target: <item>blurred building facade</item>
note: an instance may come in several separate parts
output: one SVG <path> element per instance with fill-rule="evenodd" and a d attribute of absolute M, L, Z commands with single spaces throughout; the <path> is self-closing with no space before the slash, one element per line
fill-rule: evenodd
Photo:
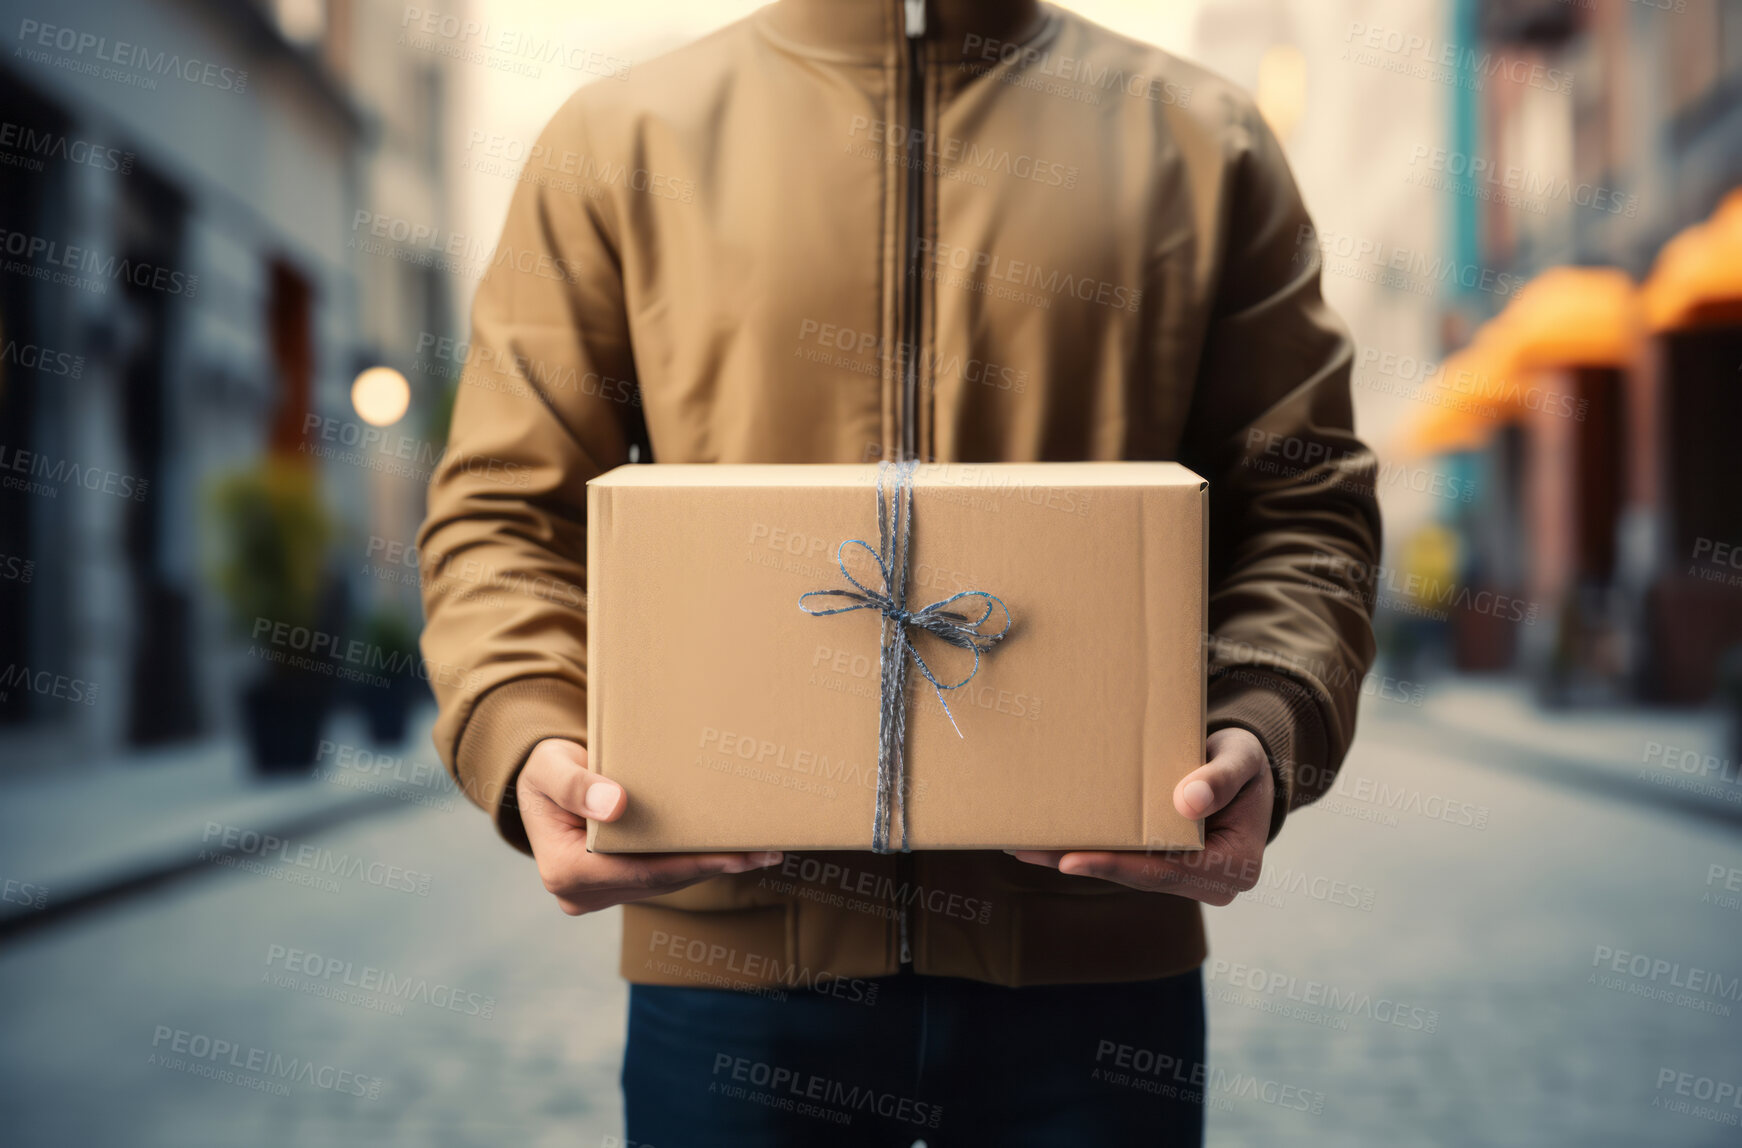
<path fill-rule="evenodd" d="M 1380 447 L 1424 407 L 1415 367 L 1441 358 L 1441 309 L 1453 299 L 1439 270 L 1452 262 L 1445 248 L 1447 197 L 1410 180 L 1419 156 L 1442 149 L 1460 76 L 1449 69 L 1423 66 L 1411 53 L 1436 50 L 1447 42 L 1448 12 L 1446 5 L 1376 5 L 1360 0 L 1232 0 L 1200 6 L 1184 54 L 1248 88 L 1283 145 L 1313 222 L 1313 233 L 1300 237 L 1302 256 L 1316 254 L 1324 298 L 1349 329 L 1356 345 L 1351 379 L 1357 429 L 1366 441 Z M 1376 621 L 1385 641 L 1369 688 L 1419 697 L 1426 666 L 1406 654 L 1424 606 L 1409 593 L 1422 545 L 1398 546 L 1414 523 L 1441 512 L 1448 494 L 1464 490 L 1441 473 L 1448 464 L 1414 465 L 1383 455 L 1378 491 L 1386 527 L 1386 555 L 1376 568 L 1356 573 L 1375 593 Z"/>
<path fill-rule="evenodd" d="M 247 626 L 212 588 L 208 542 L 212 483 L 273 455 L 302 458 L 346 540 L 383 532 L 409 537 L 416 505 L 359 456 L 310 449 L 354 437 L 349 388 L 361 366 L 411 362 L 419 332 L 449 327 L 452 303 L 439 272 L 356 243 L 382 215 L 443 225 L 438 175 L 443 56 L 393 50 L 397 11 L 347 0 L 62 0 L 5 6 L 13 49 L 0 58 L 0 517 L 0 734 L 9 763 L 102 756 L 235 730 L 237 683 L 261 672 L 248 652 Z"/>
<path fill-rule="evenodd" d="M 1458 0 L 1448 34 L 1453 59 L 1472 81 L 1457 88 L 1446 149 L 1430 157 L 1427 175 L 1452 203 L 1448 242 L 1454 255 L 1522 285 L 1506 295 L 1466 289 L 1448 301 L 1441 324 L 1446 358 L 1431 382 L 1444 400 L 1405 435 L 1402 451 L 1463 473 L 1482 497 L 1444 508 L 1439 523 L 1459 540 L 1456 583 L 1488 598 L 1525 604 L 1535 623 L 1521 626 L 1511 610 L 1451 610 L 1447 635 L 1455 665 L 1467 670 L 1523 669 L 1549 702 L 1704 701 L 1724 685 L 1726 660 L 1742 647 L 1742 567 L 1727 558 L 1742 541 L 1742 508 L 1733 440 L 1742 419 L 1742 199 L 1730 198 L 1742 184 L 1742 6 L 1710 0 L 1584 0 Z"/>

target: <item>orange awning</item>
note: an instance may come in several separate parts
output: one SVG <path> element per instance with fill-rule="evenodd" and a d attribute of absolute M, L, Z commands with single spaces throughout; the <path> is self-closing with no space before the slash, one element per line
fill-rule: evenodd
<path fill-rule="evenodd" d="M 1406 458 L 1420 458 L 1480 449 L 1502 423 L 1465 407 L 1454 405 L 1435 407 L 1406 428 L 1394 452 Z"/>
<path fill-rule="evenodd" d="M 1640 331 L 1638 294 L 1626 273 L 1610 268 L 1559 267 L 1546 271 L 1523 288 L 1501 314 L 1479 329 L 1469 345 L 1447 358 L 1436 381 L 1437 405 L 1405 430 L 1399 448 L 1414 457 L 1481 448 L 1500 427 L 1528 416 L 1533 386 L 1542 372 L 1555 368 L 1586 367 L 1624 368 L 1633 360 Z"/>
<path fill-rule="evenodd" d="M 1742 189 L 1730 192 L 1707 221 L 1686 228 L 1663 247 L 1643 288 L 1646 324 L 1653 333 L 1719 323 L 1742 323 Z"/>
<path fill-rule="evenodd" d="M 1499 335 L 1513 346 L 1513 367 L 1518 370 L 1571 367 L 1624 367 L 1633 362 L 1640 330 L 1638 294 L 1629 275 L 1615 268 L 1569 267 L 1549 268 L 1526 285 L 1496 320 Z"/>
<path fill-rule="evenodd" d="M 1407 457 L 1420 457 L 1479 449 L 1510 416 L 1510 412 L 1483 396 L 1504 389 L 1504 378 L 1509 370 L 1510 353 L 1486 332 L 1486 327 L 1471 344 L 1448 358 L 1435 378 L 1435 386 L 1421 388 L 1420 397 L 1433 400 L 1434 405 L 1406 426 L 1397 448 Z"/>

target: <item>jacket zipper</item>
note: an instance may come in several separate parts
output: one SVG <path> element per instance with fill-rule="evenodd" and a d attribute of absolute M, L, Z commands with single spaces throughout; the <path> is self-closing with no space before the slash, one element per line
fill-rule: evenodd
<path fill-rule="evenodd" d="M 925 0 L 904 0 L 908 81 L 906 123 L 906 189 L 903 264 L 906 270 L 906 283 L 902 298 L 899 335 L 903 361 L 900 430 L 900 458 L 917 458 L 917 360 L 919 321 L 921 219 L 923 212 L 924 118 L 924 88 L 923 55 L 925 23 Z"/>
<path fill-rule="evenodd" d="M 906 145 L 906 189 L 903 264 L 907 272 L 900 316 L 900 343 L 902 354 L 902 388 L 899 425 L 900 459 L 917 459 L 917 355 L 919 338 L 920 252 L 921 222 L 923 213 L 924 115 L 924 72 L 925 0 L 904 0 L 907 72 Z M 900 966 L 912 966 L 913 954 L 910 939 L 910 900 L 905 894 L 914 874 L 911 854 L 898 854 L 898 894 L 902 899 L 897 920 Z M 900 812 L 905 828 L 907 813 L 904 804 Z"/>

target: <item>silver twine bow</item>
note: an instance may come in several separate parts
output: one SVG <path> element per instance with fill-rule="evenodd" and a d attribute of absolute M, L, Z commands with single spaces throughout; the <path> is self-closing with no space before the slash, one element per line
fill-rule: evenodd
<path fill-rule="evenodd" d="M 877 551 L 860 539 L 841 542 L 836 555 L 844 578 L 856 589 L 815 590 L 799 596 L 799 609 L 816 617 L 873 609 L 881 615 L 880 710 L 877 789 L 872 848 L 877 853 L 889 853 L 889 822 L 893 800 L 898 791 L 903 812 L 901 852 L 908 852 L 907 781 L 904 765 L 906 712 L 905 685 L 907 655 L 931 685 L 958 735 L 962 736 L 943 693 L 966 685 L 978 672 L 982 654 L 990 651 L 1008 632 L 1013 621 L 1005 604 L 991 593 L 974 590 L 960 592 L 915 611 L 908 611 L 906 587 L 912 519 L 912 479 L 917 463 L 911 460 L 894 464 L 879 462 L 877 478 L 877 517 L 880 546 Z M 960 682 L 941 684 L 908 636 L 909 626 L 917 627 L 953 646 L 974 652 L 973 668 Z M 877 591 L 859 582 L 847 569 L 845 553 L 849 546 L 859 546 L 874 558 L 884 586 Z M 969 597 L 985 601 L 985 612 L 977 620 L 946 607 Z M 805 601 L 814 597 L 842 597 L 853 604 L 829 609 L 811 609 Z M 1003 628 L 995 633 L 982 633 L 979 628 L 991 618 L 994 604 L 1006 614 Z M 895 473 L 894 491 L 885 494 L 885 473 L 892 468 Z"/>

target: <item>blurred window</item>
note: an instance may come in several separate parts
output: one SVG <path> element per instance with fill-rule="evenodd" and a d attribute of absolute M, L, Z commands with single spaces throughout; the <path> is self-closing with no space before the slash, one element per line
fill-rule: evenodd
<path fill-rule="evenodd" d="M 269 271 L 270 290 L 266 320 L 276 378 L 277 407 L 270 437 L 271 450 L 281 454 L 296 455 L 306 438 L 305 417 L 312 407 L 312 392 L 315 355 L 313 341 L 313 290 L 307 278 L 283 260 L 272 260 Z"/>
<path fill-rule="evenodd" d="M 65 456 L 70 431 L 66 399 L 78 392 L 66 384 L 76 365 L 81 374 L 92 369 L 71 323 L 64 289 L 21 274 L 0 275 L 0 461 L 14 466 L 19 448 Z M 65 590 L 69 547 L 61 505 L 30 492 L 25 484 L 0 485 L 0 667 L 48 665 L 72 647 Z M 0 163 L 0 217 L 8 230 L 31 235 L 65 235 L 71 230 L 66 163 L 46 163 L 40 173 L 20 162 Z M 0 71 L 0 121 L 15 126 L 23 143 L 12 150 L 15 158 L 34 158 L 32 141 L 66 140 L 74 125 L 66 111 Z M 63 718 L 67 715 L 28 689 L 0 689 L 0 727 L 36 719 Z"/>
<path fill-rule="evenodd" d="M 427 67 L 416 72 L 413 120 L 417 130 L 414 139 L 415 153 L 428 171 L 439 174 L 441 159 L 441 115 L 443 90 L 441 73 L 436 67 Z"/>
<path fill-rule="evenodd" d="M 1720 15 L 1716 0 L 1688 0 L 1685 12 L 1668 21 L 1670 31 L 1664 40 L 1668 55 L 1664 68 L 1669 80 L 1672 114 L 1679 114 L 1693 107 L 1716 83 L 1719 75 L 1720 55 L 1724 47 L 1720 37 Z M 1729 24 L 1732 18 L 1726 17 L 1723 22 Z"/>
<path fill-rule="evenodd" d="M 1582 368 L 1571 373 L 1584 406 L 1585 418 L 1574 422 L 1573 480 L 1575 573 L 1583 580 L 1606 586 L 1615 574 L 1617 532 L 1622 509 L 1626 443 L 1622 423 L 1623 393 L 1621 372 L 1613 368 Z"/>
<path fill-rule="evenodd" d="M 1698 553 L 1699 540 L 1742 541 L 1742 498 L 1736 497 L 1734 429 L 1742 424 L 1742 386 L 1737 385 L 1737 364 L 1742 361 L 1742 327 L 1717 326 L 1674 332 L 1666 337 L 1665 434 L 1672 553 L 1681 556 Z"/>
<path fill-rule="evenodd" d="M 1719 8 L 1720 75 L 1723 81 L 1733 80 L 1742 76 L 1742 5 L 1732 1 Z"/>
<path fill-rule="evenodd" d="M 1604 25 L 1596 35 L 1581 42 L 1568 66 L 1579 79 L 1572 94 L 1574 125 L 1574 158 L 1581 181 L 1596 182 L 1616 167 L 1619 157 L 1611 155 L 1611 141 L 1619 139 L 1611 133 L 1613 74 L 1610 67 L 1610 54 L 1613 49 L 1611 29 Z"/>

